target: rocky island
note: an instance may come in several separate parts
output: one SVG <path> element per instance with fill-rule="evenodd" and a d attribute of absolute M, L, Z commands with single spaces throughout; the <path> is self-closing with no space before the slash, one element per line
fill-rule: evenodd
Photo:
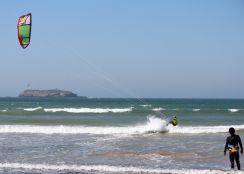
<path fill-rule="evenodd" d="M 69 91 L 65 91 L 57 89 L 45 90 L 37 90 L 30 89 L 26 90 L 19 94 L 19 97 L 78 97 L 77 94 L 74 93 Z"/>

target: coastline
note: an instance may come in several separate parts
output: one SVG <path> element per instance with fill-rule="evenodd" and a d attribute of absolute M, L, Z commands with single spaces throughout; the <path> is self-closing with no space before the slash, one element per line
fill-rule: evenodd
<path fill-rule="evenodd" d="M 227 170 L 222 170 L 200 169 L 165 169 L 153 168 L 137 167 L 131 167 L 119 166 L 97 165 L 53 165 L 39 164 L 21 163 L 23 164 L 17 163 L 0 163 L 0 168 L 7 170 L 11 168 L 12 169 L 25 169 L 28 174 L 28 170 L 35 170 L 36 172 L 55 171 L 61 171 L 62 173 L 81 172 L 85 174 L 87 174 L 97 172 L 107 172 L 112 174 L 115 173 L 121 173 L 142 174 L 193 174 L 228 174 L 233 173 L 233 171 Z M 241 171 L 235 171 L 236 174 L 240 174 L 244 172 Z"/>

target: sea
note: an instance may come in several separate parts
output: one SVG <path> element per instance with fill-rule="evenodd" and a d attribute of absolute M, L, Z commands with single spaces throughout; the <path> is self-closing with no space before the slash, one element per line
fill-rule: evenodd
<path fill-rule="evenodd" d="M 81 98 L 0 98 L 0 174 L 37 174 L 41 173 L 50 174 L 128 174 L 132 173 L 147 174 L 173 173 L 178 174 L 217 173 L 231 173 L 228 155 L 224 156 L 224 148 L 229 127 L 233 127 L 244 141 L 244 99 L 141 99 L 125 98 L 121 99 L 91 98 L 87 99 Z M 175 126 L 168 124 L 173 116 L 177 116 L 179 124 Z M 244 169 L 244 160 L 242 154 L 239 158 Z M 234 171 L 234 173 L 242 173 L 243 171 Z"/>

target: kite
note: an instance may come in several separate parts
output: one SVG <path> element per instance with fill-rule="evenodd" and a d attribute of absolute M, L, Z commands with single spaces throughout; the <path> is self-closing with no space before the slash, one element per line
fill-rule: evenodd
<path fill-rule="evenodd" d="M 17 26 L 18 34 L 18 39 L 20 44 L 23 49 L 27 48 L 30 43 L 31 35 L 32 20 L 32 16 L 30 12 L 29 14 L 23 15 L 19 17 Z"/>

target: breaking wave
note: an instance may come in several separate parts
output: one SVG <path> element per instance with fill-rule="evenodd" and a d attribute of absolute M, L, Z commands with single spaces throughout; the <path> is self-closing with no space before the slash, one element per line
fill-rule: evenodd
<path fill-rule="evenodd" d="M 22 110 L 27 111 L 31 111 L 44 110 L 44 112 L 53 112 L 53 113 L 57 112 L 61 112 L 76 113 L 110 113 L 108 112 L 116 113 L 131 112 L 133 108 L 134 107 L 126 108 L 47 108 L 38 107 L 34 108 L 25 108 Z"/>
<path fill-rule="evenodd" d="M 127 112 L 134 113 L 149 113 L 169 111 L 184 113 L 184 112 L 205 113 L 203 114 L 210 113 L 216 113 L 216 111 L 220 113 L 243 113 L 244 109 L 242 108 L 236 109 L 238 108 L 226 108 L 222 109 L 204 108 L 177 108 L 157 107 L 148 107 L 151 105 L 140 105 L 141 107 L 136 106 L 118 107 L 113 108 L 113 107 L 104 107 L 99 108 L 87 107 L 56 107 L 50 108 L 52 107 L 35 106 L 37 107 L 17 108 L 6 109 L 4 108 L 0 109 L 0 113 L 7 114 L 23 114 L 23 111 L 31 113 L 39 113 L 37 114 L 44 113 L 54 113 L 52 114 L 64 112 L 62 113 L 83 114 L 90 113 L 92 114 L 115 113 L 129 113 Z"/>
<path fill-rule="evenodd" d="M 202 134 L 217 133 L 221 133 L 228 132 L 229 127 L 233 127 L 237 130 L 244 130 L 244 125 L 217 126 L 176 126 L 168 125 L 168 121 L 152 116 L 148 117 L 146 122 L 134 125 L 126 126 L 115 127 L 111 126 L 100 127 L 86 126 L 75 126 L 53 125 L 48 126 L 34 125 L 0 125 L 0 133 L 16 133 L 39 134 L 90 134 L 113 135 L 122 135 L 120 134 L 127 135 L 143 134 L 152 133 L 162 133 L 187 134 Z"/>
<path fill-rule="evenodd" d="M 241 109 L 228 109 L 228 111 L 235 113 L 233 112 L 237 112 Z"/>
<path fill-rule="evenodd" d="M 161 174 L 165 173 L 170 174 L 172 173 L 177 174 L 226 174 L 230 172 L 230 171 L 217 170 L 201 169 L 172 169 L 152 168 L 148 168 L 137 166 L 138 167 L 128 166 L 120 166 L 100 165 L 60 165 L 42 164 L 38 164 L 18 163 L 0 163 L 0 168 L 5 169 L 12 169 L 27 170 L 54 171 L 67 171 L 86 172 L 90 172 L 94 173 L 94 171 L 97 172 L 118 173 L 137 173 L 141 174 L 144 173 Z M 240 173 L 242 172 L 236 171 L 235 172 L 236 174 Z"/>
<path fill-rule="evenodd" d="M 244 130 L 244 125 L 232 125 L 228 126 L 194 126 L 177 126 L 171 129 L 169 129 L 169 133 L 173 133 L 190 134 L 198 134 L 215 133 L 221 133 L 228 132 L 228 131 L 230 127 L 234 127 L 237 130 Z"/>
<path fill-rule="evenodd" d="M 37 107 L 35 108 L 24 108 L 24 111 L 32 111 L 41 110 L 43 108 L 41 107 Z"/>
<path fill-rule="evenodd" d="M 26 125 L 0 125 L 0 133 L 15 133 L 46 134 L 106 134 L 142 134 L 150 132 L 164 132 L 168 131 L 167 128 L 167 123 L 166 121 L 159 118 L 153 117 L 148 117 L 148 119 L 146 123 L 138 125 L 119 127 L 98 127 L 76 126 L 62 126 L 64 125 L 56 126 L 48 126 Z"/>
<path fill-rule="evenodd" d="M 146 104 L 142 105 L 139 106 L 146 107 L 150 107 L 152 105 Z"/>
<path fill-rule="evenodd" d="M 151 110 L 156 111 L 161 111 L 166 109 L 160 107 L 158 108 L 154 108 Z"/>

